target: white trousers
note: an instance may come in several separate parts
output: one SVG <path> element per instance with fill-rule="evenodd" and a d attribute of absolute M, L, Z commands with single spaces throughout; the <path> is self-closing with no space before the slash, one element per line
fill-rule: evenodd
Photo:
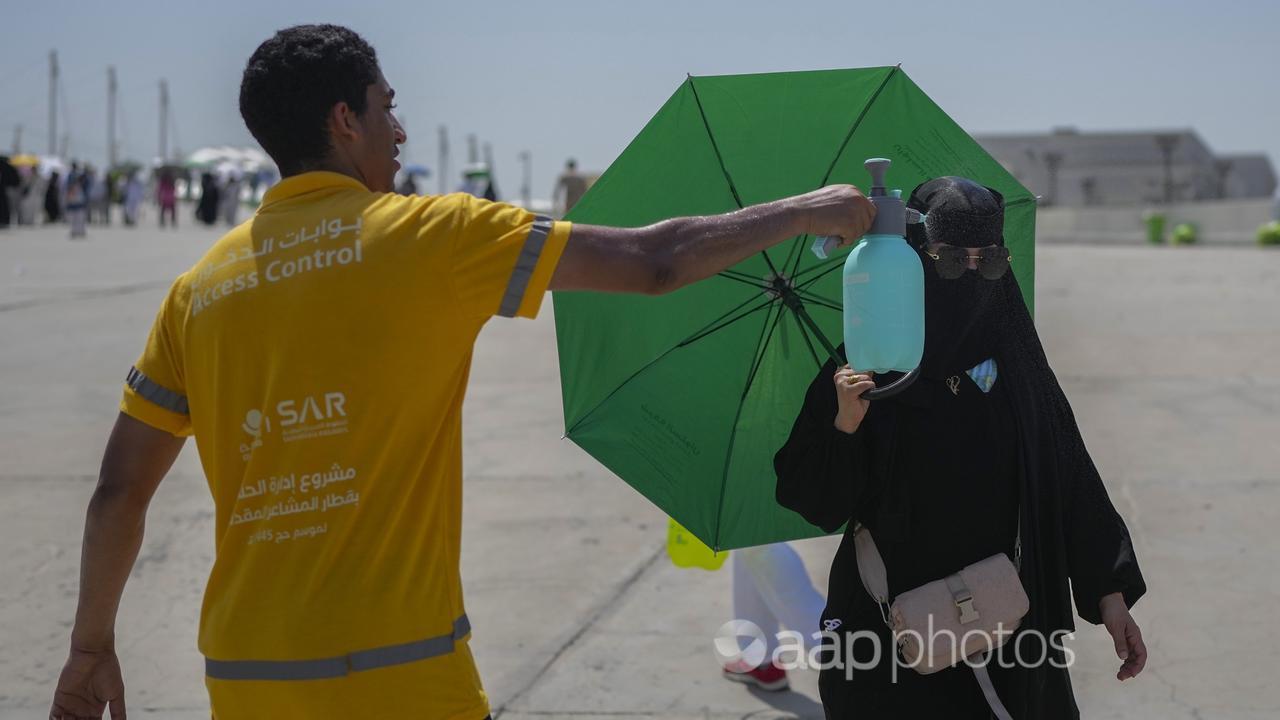
<path fill-rule="evenodd" d="M 733 582 L 734 618 L 754 622 L 764 632 L 770 659 L 779 642 L 777 636 L 781 626 L 803 635 L 805 651 L 817 643 L 814 634 L 818 632 L 820 618 L 826 600 L 815 588 L 799 555 L 786 542 L 776 544 L 733 550 Z"/>

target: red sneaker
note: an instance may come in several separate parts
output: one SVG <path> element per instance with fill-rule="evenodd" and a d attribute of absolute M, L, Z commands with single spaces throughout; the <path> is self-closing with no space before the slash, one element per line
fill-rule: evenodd
<path fill-rule="evenodd" d="M 726 668 L 723 672 L 723 676 L 730 681 L 753 685 L 765 691 L 775 692 L 789 689 L 789 683 L 785 670 L 773 663 L 769 663 L 753 670 L 741 672 Z"/>

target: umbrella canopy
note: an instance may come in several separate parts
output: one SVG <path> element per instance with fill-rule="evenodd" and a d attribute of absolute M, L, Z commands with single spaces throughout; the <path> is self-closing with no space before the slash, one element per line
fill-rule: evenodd
<path fill-rule="evenodd" d="M 51 176 L 53 172 L 57 172 L 64 176 L 67 172 L 67 165 L 59 158 L 51 156 L 44 156 L 39 159 L 38 172 L 40 176 L 47 179 Z"/>
<path fill-rule="evenodd" d="M 821 341 L 797 316 L 798 307 L 809 315 L 825 337 L 838 345 L 842 331 L 840 270 L 845 253 L 821 261 L 807 250 L 813 239 L 802 235 L 714 277 L 659 298 L 561 291 L 553 296 L 567 436 L 708 545 L 719 550 L 814 536 L 822 532 L 775 502 L 772 457 L 786 439 L 810 383 L 827 356 Z M 897 67 L 688 78 L 568 215 L 575 222 L 637 227 L 676 216 L 720 213 L 837 183 L 869 184 L 862 161 L 879 155 L 893 159 L 888 185 L 909 191 L 924 180 L 945 175 L 967 176 L 1001 192 L 1006 199 L 1005 234 L 1028 305 L 1032 296 L 1035 197 L 961 129 Z"/>
<path fill-rule="evenodd" d="M 201 148 L 188 155 L 183 164 L 187 167 L 200 169 L 211 168 L 228 159 L 227 148 Z"/>
<path fill-rule="evenodd" d="M 37 167 L 40 163 L 40 157 L 30 154 L 19 154 L 10 158 L 10 163 L 16 167 Z"/>
<path fill-rule="evenodd" d="M 256 148 L 240 148 L 228 146 L 199 148 L 188 155 L 183 163 L 189 169 L 214 169 L 222 174 L 224 167 L 232 167 L 242 172 L 252 172 L 273 166 L 268 155 Z"/>

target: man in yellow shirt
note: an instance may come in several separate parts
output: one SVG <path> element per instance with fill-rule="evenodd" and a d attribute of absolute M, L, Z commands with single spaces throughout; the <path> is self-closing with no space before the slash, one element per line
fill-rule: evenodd
<path fill-rule="evenodd" d="M 467 644 L 470 632 L 459 576 L 461 508 L 461 412 L 474 340 L 491 316 L 535 317 L 546 289 L 665 293 L 714 274 L 767 247 L 802 233 L 858 238 L 875 211 L 853 186 L 836 186 L 719 216 L 675 219 L 635 230 L 573 225 L 462 194 L 422 197 L 393 194 L 398 145 L 406 141 L 373 49 L 350 29 L 324 25 L 287 28 L 262 44 L 248 61 L 240 92 L 241 116 L 283 175 L 251 220 L 231 231 L 172 286 L 159 311 L 143 353 L 126 378 L 120 414 L 111 433 L 86 521 L 80 592 L 70 651 L 51 706 L 51 718 L 124 717 L 124 688 L 113 640 L 116 609 L 140 545 L 147 504 L 187 438 L 194 435 L 215 506 L 216 556 L 204 597 L 199 634 L 213 716 L 222 719 L 270 717 L 402 717 L 480 720 L 490 711 Z"/>

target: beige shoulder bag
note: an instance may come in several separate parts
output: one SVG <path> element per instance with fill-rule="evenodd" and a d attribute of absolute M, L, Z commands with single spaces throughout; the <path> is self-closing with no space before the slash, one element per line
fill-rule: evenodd
<path fill-rule="evenodd" d="M 864 587 L 880 607 L 883 620 L 892 632 L 903 659 L 911 668 L 922 674 L 930 674 L 967 660 L 994 714 L 1001 720 L 1012 720 L 992 685 L 983 657 L 1005 643 L 1015 632 L 1029 609 L 1029 601 L 1018 574 L 1021 556 L 1020 521 L 1013 562 L 1003 553 L 998 553 L 964 568 L 956 573 L 899 594 L 890 605 L 888 598 L 887 573 L 884 562 L 868 529 L 860 526 L 855 529 L 854 542 L 859 573 Z"/>

